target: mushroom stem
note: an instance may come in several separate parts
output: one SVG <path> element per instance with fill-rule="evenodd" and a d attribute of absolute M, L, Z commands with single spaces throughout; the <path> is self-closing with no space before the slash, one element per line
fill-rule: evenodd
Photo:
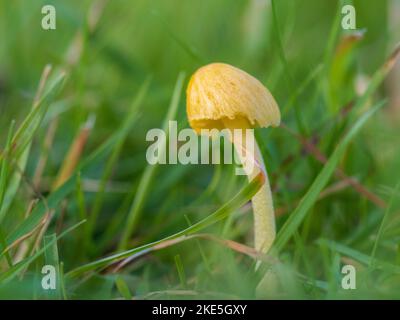
<path fill-rule="evenodd" d="M 258 192 L 253 196 L 252 201 L 254 217 L 254 245 L 256 250 L 265 253 L 269 250 L 275 238 L 275 217 L 271 192 L 267 173 L 263 159 L 258 145 L 252 130 L 246 130 L 251 128 L 249 122 L 243 118 L 237 118 L 232 120 L 227 118 L 223 120 L 224 125 L 230 130 L 230 138 L 239 156 L 249 180 L 251 180 L 262 171 L 265 177 L 265 182 Z M 252 146 L 246 146 L 246 134 L 252 134 L 248 138 L 253 139 L 254 151 Z M 234 135 L 234 129 L 241 129 L 242 135 Z"/>

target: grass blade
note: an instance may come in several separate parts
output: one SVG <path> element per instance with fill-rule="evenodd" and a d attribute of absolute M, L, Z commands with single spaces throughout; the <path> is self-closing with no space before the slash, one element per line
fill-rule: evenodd
<path fill-rule="evenodd" d="M 388 225 L 388 219 L 390 218 L 392 209 L 393 209 L 394 200 L 398 191 L 399 191 L 400 186 L 400 182 L 396 187 L 391 197 L 390 202 L 387 208 L 386 209 L 381 223 L 375 240 L 371 255 L 371 260 L 370 267 L 373 267 L 374 265 L 376 255 L 378 246 L 383 237 L 383 236 Z"/>
<path fill-rule="evenodd" d="M 50 241 L 46 244 L 39 250 L 33 255 L 16 264 L 11 268 L 1 274 L 0 275 L 0 283 L 4 284 L 5 283 L 13 279 L 21 271 L 31 264 L 31 263 L 46 251 L 49 247 L 53 245 L 55 241 L 57 241 L 81 225 L 86 221 L 84 220 L 67 229 L 55 238 Z"/>
<path fill-rule="evenodd" d="M 117 276 L 115 280 L 115 283 L 118 290 L 121 295 L 127 300 L 132 300 L 133 298 L 129 288 L 127 284 L 123 278 L 121 277 L 123 276 Z"/>
<path fill-rule="evenodd" d="M 64 83 L 65 73 L 61 72 L 49 83 L 48 88 L 41 99 L 38 99 L 38 102 L 34 102 L 34 106 L 15 134 L 12 140 L 13 152 L 9 155 L 10 159 L 15 159 L 15 164 L 18 168 L 10 178 L 9 184 L 4 197 L 0 213 L 0 222 L 8 210 L 20 185 L 21 177 L 21 172 L 24 172 L 29 154 L 30 150 L 30 145 L 35 133 L 39 127 L 47 111 L 50 104 L 56 95 L 61 89 Z"/>
<path fill-rule="evenodd" d="M 57 242 L 57 238 L 56 234 L 52 234 L 44 236 L 43 241 L 43 246 L 47 248 L 44 252 L 44 259 L 46 265 L 50 265 L 54 267 L 56 271 L 56 290 L 46 290 L 47 295 L 48 293 L 48 298 L 53 299 L 62 299 L 62 294 L 61 289 L 63 286 L 61 282 L 62 277 L 60 273 L 61 269 L 60 269 L 58 249 Z"/>
<path fill-rule="evenodd" d="M 374 259 L 374 267 L 377 268 L 384 268 L 389 271 L 395 273 L 400 273 L 400 266 L 394 265 L 393 264 L 375 259 L 368 255 L 351 248 L 342 244 L 326 239 L 318 239 L 317 243 L 326 245 L 328 248 L 344 255 L 358 261 L 367 266 L 371 264 Z"/>
<path fill-rule="evenodd" d="M 298 206 L 290 216 L 279 232 L 276 239 L 274 247 L 279 251 L 283 249 L 283 248 L 296 231 L 306 216 L 309 210 L 317 200 L 320 193 L 326 185 L 331 177 L 339 161 L 343 155 L 349 143 L 359 131 L 366 122 L 385 102 L 380 102 L 374 108 L 363 115 L 350 130 L 343 140 L 342 140 L 333 153 L 326 164 L 318 175 Z"/>
<path fill-rule="evenodd" d="M 96 221 L 102 205 L 107 181 L 108 181 L 112 173 L 112 170 L 118 158 L 128 133 L 126 130 L 123 135 L 121 134 L 115 144 L 110 157 L 106 164 L 103 174 L 101 178 L 99 190 L 96 195 L 90 217 L 88 225 L 88 231 L 87 236 L 85 241 L 86 245 L 90 246 L 90 241 L 95 227 Z M 137 117 L 138 110 L 143 100 L 144 94 L 148 89 L 150 85 L 150 77 L 145 82 L 141 94 L 135 97 L 129 112 L 125 121 L 127 127 L 132 127 Z"/>
<path fill-rule="evenodd" d="M 126 249 L 130 237 L 134 231 L 141 214 L 141 212 L 148 194 L 151 181 L 157 169 L 158 165 L 148 165 L 147 166 L 140 180 L 136 195 L 129 211 L 125 229 L 124 230 L 119 245 L 119 250 L 123 250 Z M 168 130 L 169 122 L 175 118 L 178 107 L 185 76 L 184 73 L 180 73 L 178 77 L 167 114 L 163 124 L 163 131 L 167 133 L 167 137 L 166 141 L 168 141 L 169 135 Z M 160 148 L 158 156 L 161 157 L 166 152 L 165 145 Z"/>
<path fill-rule="evenodd" d="M 79 275 L 99 268 L 103 268 L 112 263 L 118 260 L 124 259 L 131 256 L 139 253 L 143 251 L 147 251 L 156 246 L 162 245 L 167 241 L 193 234 L 225 218 L 249 201 L 264 183 L 264 178 L 262 174 L 260 174 L 248 184 L 234 197 L 227 203 L 219 209 L 207 217 L 202 220 L 183 230 L 156 242 L 150 243 L 139 247 L 115 254 L 110 256 L 93 262 L 79 267 L 67 273 L 67 277 L 75 277 Z"/>
<path fill-rule="evenodd" d="M 35 229 L 35 228 L 49 209 L 57 207 L 61 201 L 71 193 L 75 189 L 78 172 L 82 172 L 83 173 L 90 168 L 91 164 L 105 157 L 115 145 L 120 138 L 122 136 L 127 134 L 131 128 L 132 123 L 124 122 L 122 126 L 105 142 L 84 160 L 74 173 L 63 185 L 49 195 L 46 199 L 46 201 L 41 201 L 27 218 L 19 225 L 17 229 L 10 234 L 7 238 L 7 244 L 8 246 L 21 237 Z M 148 89 L 144 84 L 138 94 L 143 99 Z"/>
<path fill-rule="evenodd" d="M 7 183 L 7 179 L 9 167 L 8 162 L 8 156 L 11 150 L 11 141 L 14 129 L 15 121 L 12 121 L 9 131 L 8 137 L 7 139 L 6 146 L 3 152 L 7 155 L 2 157 L 4 158 L 1 163 L 0 182 L 0 212 L 6 212 L 1 210 L 3 204 L 3 198 L 6 191 Z M 1 225 L 0 226 L 0 251 L 5 250 L 7 246 L 6 243 L 5 234 Z M 11 267 L 13 263 L 9 252 L 5 252 L 5 256 L 8 266 Z M 0 214 L 0 221 L 1 223 L 2 217 Z M 0 257 L 1 259 L 1 254 Z"/>
<path fill-rule="evenodd" d="M 179 276 L 180 284 L 182 288 L 186 288 L 187 285 L 186 280 L 186 275 L 184 269 L 183 263 L 182 262 L 181 257 L 178 253 L 174 258 L 177 270 Z"/>

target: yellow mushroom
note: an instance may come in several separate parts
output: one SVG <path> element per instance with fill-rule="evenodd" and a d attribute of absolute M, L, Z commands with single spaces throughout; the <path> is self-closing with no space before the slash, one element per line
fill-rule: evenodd
<path fill-rule="evenodd" d="M 265 183 L 252 199 L 254 218 L 255 248 L 260 251 L 267 252 L 275 238 L 275 221 L 272 197 L 269 182 L 260 150 L 253 136 L 255 149 L 251 150 L 243 143 L 245 134 L 253 131 L 245 130 L 257 127 L 280 126 L 280 113 L 277 103 L 266 87 L 254 77 L 243 71 L 230 65 L 222 63 L 213 63 L 202 67 L 195 72 L 191 78 L 187 90 L 187 115 L 191 127 L 199 134 L 202 129 L 229 129 L 231 139 L 242 162 L 249 180 L 253 178 L 261 171 L 265 173 Z M 239 140 L 237 135 L 233 134 L 233 129 L 242 129 L 242 136 Z M 256 163 L 256 166 L 248 166 L 249 163 Z"/>

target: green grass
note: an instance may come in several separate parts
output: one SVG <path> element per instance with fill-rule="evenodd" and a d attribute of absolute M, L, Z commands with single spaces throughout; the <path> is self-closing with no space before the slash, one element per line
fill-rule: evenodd
<path fill-rule="evenodd" d="M 0 0 L 0 299 L 131 299 L 258 298 L 260 281 L 271 267 L 278 284 L 261 292 L 262 297 L 284 299 L 400 299 L 400 146 L 399 65 L 396 45 L 400 40 L 399 25 L 389 17 L 394 1 L 355 0 L 351 1 L 286 0 L 260 1 L 251 0 L 157 1 Z M 277 221 L 277 237 L 269 256 L 252 250 L 253 226 L 250 199 L 262 184 L 260 178 L 248 183 L 245 178 L 236 176 L 232 165 L 149 165 L 146 160 L 146 133 L 153 128 L 168 128 L 168 120 L 177 120 L 179 129 L 187 128 L 185 90 L 191 74 L 202 65 L 216 61 L 230 63 L 251 73 L 267 86 L 276 98 L 282 113 L 282 127 L 272 129 L 257 129 L 256 134 L 270 175 Z M 358 33 L 341 29 L 341 5 L 351 3 L 356 7 Z M 57 9 L 57 30 L 41 30 L 41 6 L 52 3 Z M 57 289 L 51 292 L 41 289 L 42 267 L 48 263 L 57 269 Z M 357 271 L 357 290 L 341 289 L 342 266 L 353 264 Z M 67 174 L 62 185 L 54 187 L 61 171 Z M 78 162 L 70 168 L 64 161 L 67 154 Z M 262 262 L 262 268 L 255 268 L 257 260 Z M 81 142 L 83 148 L 70 149 Z"/>

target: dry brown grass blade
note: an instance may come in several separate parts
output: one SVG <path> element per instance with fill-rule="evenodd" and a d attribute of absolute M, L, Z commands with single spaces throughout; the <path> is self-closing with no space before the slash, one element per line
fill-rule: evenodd
<path fill-rule="evenodd" d="M 16 253 L 15 253 L 13 262 L 14 264 L 19 262 L 20 261 L 25 257 L 29 247 L 27 242 L 26 241 L 22 241 L 24 242 L 21 242 L 18 248 Z M 24 216 L 25 218 L 26 219 L 30 214 L 35 206 L 38 202 L 38 199 L 34 199 L 30 201 L 30 202 Z"/>
<path fill-rule="evenodd" d="M 400 43 L 398 44 L 397 44 L 391 55 L 389 57 L 385 63 L 383 67 L 386 73 L 390 72 L 395 65 L 398 60 L 400 56 Z"/>
<path fill-rule="evenodd" d="M 390 118 L 397 126 L 400 115 L 400 63 L 395 64 L 394 62 L 398 59 L 400 52 L 400 45 L 395 52 L 394 52 L 389 60 L 389 67 L 393 68 L 392 72 L 389 75 L 386 83 L 388 88 L 390 98 L 389 103 Z"/>
<path fill-rule="evenodd" d="M 74 171 L 81 157 L 88 138 L 90 133 L 93 126 L 94 120 L 90 117 L 86 124 L 82 127 L 72 143 L 66 157 L 65 158 L 62 165 L 57 177 L 53 185 L 52 190 L 54 190 L 61 186 L 64 182 L 68 180 L 71 175 Z"/>
<path fill-rule="evenodd" d="M 62 230 L 64 223 L 64 219 L 66 215 L 67 211 L 68 203 L 68 201 L 64 200 L 63 202 L 62 200 L 60 212 L 58 219 L 57 218 L 55 229 L 57 234 L 62 232 Z"/>
<path fill-rule="evenodd" d="M 116 266 L 113 268 L 109 268 L 110 272 L 115 273 L 119 271 L 126 266 L 131 263 L 135 260 L 148 254 L 152 252 L 156 251 L 175 245 L 184 241 L 197 238 L 209 240 L 217 243 L 230 249 L 234 251 L 248 256 L 253 259 L 266 262 L 273 264 L 277 263 L 279 261 L 272 257 L 262 253 L 258 251 L 253 248 L 232 240 L 223 239 L 218 237 L 211 234 L 192 234 L 194 235 L 184 236 L 174 239 L 165 241 L 151 248 L 152 249 L 145 250 L 128 258 L 124 259 L 120 262 L 116 262 Z"/>
<path fill-rule="evenodd" d="M 58 125 L 58 116 L 51 121 L 51 122 L 46 133 L 43 148 L 44 146 L 44 150 L 41 154 L 36 167 L 33 179 L 33 184 L 37 190 L 39 188 L 48 157 L 48 153 L 53 143 L 56 131 L 57 131 Z"/>
<path fill-rule="evenodd" d="M 40 229 L 47 221 L 48 219 L 49 214 L 48 212 L 36 226 L 33 230 L 26 234 L 22 236 L 16 240 L 3 250 L 2 254 L 3 254 L 21 243 L 23 241 L 29 238 L 36 233 L 36 231 Z"/>
<path fill-rule="evenodd" d="M 33 248 L 33 251 L 37 250 L 39 248 L 40 244 L 41 241 L 51 221 L 53 216 L 54 216 L 54 211 L 56 210 L 51 210 L 45 217 L 44 222 L 35 241 Z"/>
<path fill-rule="evenodd" d="M 343 256 L 342 256 L 340 260 L 346 265 L 351 265 L 355 267 L 358 271 L 365 269 L 365 266 L 361 263 L 360 262 L 349 257 Z"/>
<path fill-rule="evenodd" d="M 356 31 L 354 32 L 346 35 L 341 38 L 335 52 L 336 56 L 345 54 L 358 42 L 363 39 L 365 31 Z"/>
<path fill-rule="evenodd" d="M 84 38 L 81 30 L 80 30 L 78 31 L 77 31 L 74 37 L 69 46 L 65 56 L 65 62 L 67 66 L 67 67 L 71 68 L 77 65 L 79 62 L 82 55 L 84 43 Z"/>
<path fill-rule="evenodd" d="M 40 99 L 43 94 L 44 89 L 50 74 L 52 70 L 52 66 L 49 64 L 47 65 L 46 65 L 41 75 L 41 79 L 40 77 L 38 88 L 35 95 L 33 104 L 33 108 L 35 108 L 39 105 Z"/>
<path fill-rule="evenodd" d="M 89 30 L 92 34 L 94 32 L 97 26 L 106 6 L 109 0 L 96 0 L 98 1 L 94 1 L 89 9 L 87 16 L 87 22 Z"/>
<path fill-rule="evenodd" d="M 75 35 L 68 48 L 65 57 L 65 64 L 70 68 L 77 66 L 81 60 L 82 55 L 84 54 L 86 38 L 85 40 L 85 35 L 82 30 L 78 30 Z M 98 1 L 93 1 L 89 9 L 86 19 L 88 30 L 90 34 L 94 33 L 101 17 L 103 13 L 108 0 L 96 0 Z"/>
<path fill-rule="evenodd" d="M 388 77 L 387 81 L 387 85 L 389 93 L 389 115 L 390 115 L 389 119 L 396 127 L 400 118 L 400 62 L 394 66 L 392 71 Z M 388 2 L 389 10 L 388 21 L 389 27 L 392 31 L 390 35 L 393 41 L 397 41 L 400 37 L 400 1 L 393 0 Z M 396 59 L 396 52 L 394 56 L 395 61 Z M 399 50 L 398 48 L 397 55 L 398 55 Z"/>
<path fill-rule="evenodd" d="M 376 205 L 381 208 L 385 208 L 386 204 L 384 200 L 370 191 L 355 179 L 348 176 L 341 169 L 337 168 L 335 171 L 335 175 L 346 181 L 361 195 Z M 296 133 L 284 124 L 281 124 L 281 126 L 297 139 L 303 146 L 306 151 L 310 154 L 317 160 L 323 164 L 326 164 L 327 160 L 326 156 L 317 148 L 313 142 L 303 137 Z"/>
<path fill-rule="evenodd" d="M 44 216 L 43 222 L 40 227 L 41 228 L 38 228 L 34 234 L 36 234 L 36 238 L 32 236 L 32 240 L 33 244 L 31 247 L 27 245 L 27 242 L 25 241 L 21 243 L 20 247 L 25 247 L 26 245 L 26 250 L 23 257 L 27 256 L 31 254 L 37 250 L 39 248 L 41 240 L 49 225 L 52 218 L 54 214 L 54 210 L 51 210 L 49 213 Z M 28 268 L 28 266 L 27 266 L 19 273 L 19 278 L 22 279 L 24 275 Z"/>

